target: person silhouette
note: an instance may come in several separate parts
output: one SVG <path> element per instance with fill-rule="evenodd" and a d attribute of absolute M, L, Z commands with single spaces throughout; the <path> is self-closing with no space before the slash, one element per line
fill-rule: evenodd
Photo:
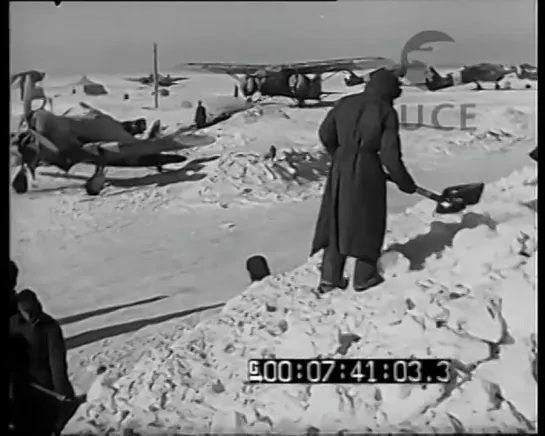
<path fill-rule="evenodd" d="M 203 105 L 201 100 L 199 100 L 196 108 L 194 121 L 197 128 L 200 129 L 206 126 L 207 116 L 206 109 Z"/>

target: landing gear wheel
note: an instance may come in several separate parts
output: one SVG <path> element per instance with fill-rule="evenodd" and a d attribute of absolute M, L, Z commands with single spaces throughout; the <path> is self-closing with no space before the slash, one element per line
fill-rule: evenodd
<path fill-rule="evenodd" d="M 475 90 L 480 91 L 484 90 L 483 89 L 481 85 L 479 84 L 481 83 L 476 82 L 476 86 Z"/>
<path fill-rule="evenodd" d="M 85 187 L 86 191 L 88 195 L 95 196 L 99 195 L 103 188 L 105 184 L 105 176 L 103 175 L 97 175 L 99 176 L 94 176 L 92 177 L 86 182 Z"/>
<path fill-rule="evenodd" d="M 93 176 L 89 178 L 85 185 L 85 188 L 88 195 L 95 196 L 99 195 L 104 187 L 106 180 L 105 171 L 104 167 L 97 167 Z"/>
<path fill-rule="evenodd" d="M 23 165 L 15 176 L 12 182 L 12 186 L 14 190 L 17 194 L 23 194 L 29 191 L 29 185 L 26 168 Z"/>

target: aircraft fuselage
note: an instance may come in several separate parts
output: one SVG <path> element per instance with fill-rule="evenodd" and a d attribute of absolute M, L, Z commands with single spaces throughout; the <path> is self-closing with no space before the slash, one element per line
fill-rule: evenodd
<path fill-rule="evenodd" d="M 507 75 L 514 72 L 514 70 L 503 66 L 504 65 L 496 64 L 484 63 L 465 67 L 460 71 L 461 77 L 463 83 L 480 82 L 492 82 L 496 83 L 502 80 Z"/>
<path fill-rule="evenodd" d="M 241 78 L 237 78 L 239 82 L 242 94 L 246 97 L 250 97 L 258 92 L 263 96 L 267 96 L 272 97 L 279 96 L 291 98 L 299 102 L 303 102 L 307 100 L 313 100 L 320 101 L 323 95 L 322 88 L 322 79 L 320 75 L 316 75 L 312 77 L 289 70 L 283 70 L 276 72 L 258 73 L 251 75 L 247 75 Z"/>
<path fill-rule="evenodd" d="M 495 83 L 496 90 L 500 88 L 499 82 L 508 75 L 517 71 L 513 67 L 509 68 L 499 64 L 483 63 L 464 67 L 458 71 L 449 74 L 445 76 L 441 76 L 432 66 L 428 67 L 428 76 L 425 83 L 428 90 L 435 91 L 465 84 L 475 83 L 478 89 L 482 89 L 480 82 L 491 82 Z"/>

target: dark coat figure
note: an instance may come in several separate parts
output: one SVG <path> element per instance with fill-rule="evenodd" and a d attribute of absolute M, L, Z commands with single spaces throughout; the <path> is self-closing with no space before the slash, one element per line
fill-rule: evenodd
<path fill-rule="evenodd" d="M 22 337 L 9 333 L 8 340 L 8 366 L 9 388 L 8 419 L 10 428 L 17 426 L 16 417 L 18 408 L 19 392 L 21 392 L 21 386 L 25 385 L 27 380 L 25 368 L 28 368 L 28 363 L 26 359 L 26 343 Z M 16 292 L 19 270 L 15 262 L 10 259 L 9 269 L 8 298 L 8 313 L 9 319 L 17 313 L 17 299 Z"/>
<path fill-rule="evenodd" d="M 30 290 L 25 290 L 18 294 L 18 303 L 19 313 L 12 316 L 10 320 L 10 332 L 15 335 L 20 335 L 25 338 L 28 344 L 28 356 L 30 364 L 29 373 L 30 381 L 69 398 L 74 397 L 74 391 L 68 377 L 66 357 L 66 348 L 61 328 L 58 322 L 44 312 L 36 294 Z"/>
<path fill-rule="evenodd" d="M 202 101 L 200 100 L 199 99 L 195 114 L 195 118 L 194 120 L 195 124 L 198 129 L 205 127 L 207 123 L 207 115 L 205 107 L 202 105 Z"/>
<path fill-rule="evenodd" d="M 273 145 L 271 145 L 271 146 L 268 153 L 264 156 L 264 159 L 267 160 L 275 161 L 277 156 L 277 148 Z"/>
<path fill-rule="evenodd" d="M 247 259 L 246 264 L 246 268 L 249 274 L 252 283 L 263 279 L 271 274 L 268 264 L 267 260 L 263 256 L 259 255 L 255 255 Z"/>
<path fill-rule="evenodd" d="M 9 288 L 8 293 L 9 291 L 8 304 L 8 317 L 10 317 L 17 313 L 17 300 L 16 289 L 18 280 L 19 270 L 15 262 L 10 259 L 9 270 L 9 282 L 8 286 Z"/>
<path fill-rule="evenodd" d="M 326 292 L 337 287 L 347 287 L 343 274 L 346 257 L 351 256 L 357 259 L 354 275 L 354 289 L 360 292 L 384 281 L 377 271 L 377 262 L 380 256 L 386 229 L 387 206 L 386 199 L 386 176 L 383 166 L 400 189 L 406 193 L 414 193 L 417 187 L 403 163 L 399 135 L 399 120 L 392 102 L 401 94 L 399 79 L 388 70 L 379 70 L 372 76 L 364 92 L 342 98 L 327 115 L 319 129 L 319 137 L 324 146 L 333 158 L 323 196 L 312 245 L 311 255 L 325 248 L 322 266 L 322 276 L 319 292 Z"/>

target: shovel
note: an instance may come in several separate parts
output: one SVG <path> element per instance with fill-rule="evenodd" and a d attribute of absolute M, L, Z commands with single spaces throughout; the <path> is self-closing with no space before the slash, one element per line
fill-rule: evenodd
<path fill-rule="evenodd" d="M 424 188 L 417 186 L 416 193 L 437 203 L 435 213 L 442 214 L 452 214 L 462 212 L 467 206 L 476 205 L 480 200 L 486 184 L 479 182 L 477 183 L 473 183 L 451 186 L 444 189 L 440 195 Z M 387 174 L 387 180 L 392 181 L 391 177 Z"/>
<path fill-rule="evenodd" d="M 435 212 L 439 214 L 453 214 L 463 211 L 467 206 L 476 205 L 480 200 L 485 187 L 484 183 L 479 182 L 448 187 L 443 190 L 441 194 L 438 194 L 418 186 L 416 191 L 419 195 L 437 202 Z"/>

